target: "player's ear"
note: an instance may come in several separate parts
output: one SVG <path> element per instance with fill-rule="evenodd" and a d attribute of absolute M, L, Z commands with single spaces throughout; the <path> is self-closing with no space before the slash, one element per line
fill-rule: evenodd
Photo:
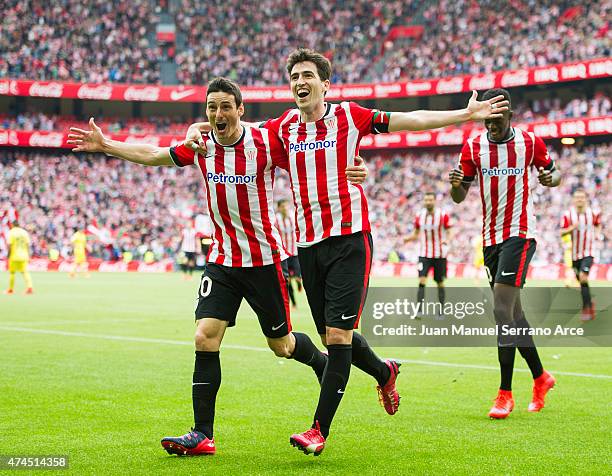
<path fill-rule="evenodd" d="M 239 117 L 242 117 L 244 115 L 245 109 L 243 101 L 237 109 Z"/>
<path fill-rule="evenodd" d="M 323 90 L 324 94 L 328 92 L 330 88 L 331 85 L 330 80 L 325 80 L 323 81 L 322 82 L 323 86 Z"/>

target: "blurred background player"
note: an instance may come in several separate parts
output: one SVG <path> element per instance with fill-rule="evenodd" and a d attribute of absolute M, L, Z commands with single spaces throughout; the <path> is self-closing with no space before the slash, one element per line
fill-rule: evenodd
<path fill-rule="evenodd" d="M 186 224 L 181 233 L 181 241 L 180 250 L 184 257 L 184 262 L 181 267 L 184 274 L 183 279 L 186 280 L 191 280 L 193 277 L 193 272 L 195 268 L 196 259 L 196 255 L 199 251 L 199 241 L 196 236 L 197 234 L 195 229 L 191 220 L 189 220 Z"/>
<path fill-rule="evenodd" d="M 32 280 L 27 268 L 30 256 L 30 237 L 27 231 L 19 226 L 18 222 L 14 220 L 12 228 L 8 231 L 9 258 L 8 256 L 9 282 L 9 286 L 4 294 L 14 294 L 15 273 L 20 271 L 23 275 L 26 286 L 25 294 L 33 294 Z"/>
<path fill-rule="evenodd" d="M 533 200 L 529 185 L 530 172 L 533 167 L 537 168 L 539 183 L 547 187 L 557 187 L 560 182 L 560 174 L 549 156 L 544 142 L 533 134 L 511 126 L 512 110 L 508 109 L 495 119 L 485 119 L 486 132 L 467 141 L 462 148 L 459 165 L 450 173 L 451 197 L 455 203 L 461 203 L 465 198 L 472 182 L 478 176 L 483 215 L 483 226 L 484 262 L 494 299 L 494 315 L 497 326 L 510 326 L 526 330 L 530 328 L 521 306 L 520 291 L 524 284 L 529 264 L 536 248 Z M 546 394 L 555 384 L 555 378 L 543 369 L 533 338 L 528 332 L 522 332 L 517 335 L 498 333 L 497 343 L 501 377 L 500 387 L 494 405 L 489 412 L 490 418 L 505 419 L 515 407 L 512 392 L 512 379 L 516 347 L 527 363 L 534 379 L 532 400 L 527 410 L 538 413 L 543 407 Z M 484 92 L 483 99 L 503 95 L 510 105 L 510 93 L 504 89 L 492 89 Z"/>
<path fill-rule="evenodd" d="M 87 237 L 85 233 L 77 228 L 74 228 L 74 232 L 70 240 L 73 248 L 73 267 L 69 277 L 75 277 L 79 272 L 83 273 L 85 277 L 89 277 L 88 271 L 87 250 Z"/>
<path fill-rule="evenodd" d="M 444 280 L 447 274 L 447 259 L 448 243 L 451 239 L 450 231 L 451 227 L 450 218 L 447 213 L 435 207 L 436 199 L 434 192 L 427 192 L 424 196 L 423 203 L 424 207 L 414 219 L 414 232 L 403 240 L 407 242 L 413 241 L 420 237 L 419 244 L 418 271 L 419 280 L 417 302 L 423 302 L 425 297 L 425 289 L 428 273 L 433 267 L 434 279 L 438 287 L 438 300 L 444 306 L 445 296 Z"/>
<path fill-rule="evenodd" d="M 570 236 L 571 240 L 572 268 L 580 284 L 583 305 L 581 317 L 582 321 L 594 320 L 595 316 L 595 305 L 591 298 L 588 280 L 589 272 L 593 263 L 593 244 L 600 226 L 600 215 L 592 210 L 588 203 L 586 192 L 582 189 L 577 189 L 573 195 L 573 206 L 564 213 L 561 222 L 561 237 Z"/>
<path fill-rule="evenodd" d="M 277 205 L 277 220 L 282 242 L 289 256 L 287 260 L 283 262 L 283 271 L 286 275 L 287 279 L 287 285 L 289 297 L 293 308 L 297 308 L 297 303 L 292 283 L 295 280 L 298 292 L 302 292 L 302 281 L 300 267 L 297 252 L 295 225 L 294 219 L 289 210 L 289 202 L 285 199 L 280 199 Z"/>

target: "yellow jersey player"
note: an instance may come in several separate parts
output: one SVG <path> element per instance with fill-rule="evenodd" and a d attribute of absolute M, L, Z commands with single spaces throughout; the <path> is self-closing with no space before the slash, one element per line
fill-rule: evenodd
<path fill-rule="evenodd" d="M 70 277 L 75 277 L 77 273 L 82 272 L 87 277 L 89 277 L 88 272 L 87 249 L 87 238 L 85 233 L 75 228 L 75 230 L 70 240 L 73 247 L 73 258 L 74 258 L 72 271 L 70 273 Z"/>
<path fill-rule="evenodd" d="M 28 232 L 19 226 L 16 220 L 8 233 L 9 254 L 8 265 L 10 277 L 9 278 L 9 287 L 4 294 L 14 294 L 15 272 L 22 272 L 26 285 L 26 289 L 25 294 L 32 294 L 33 290 L 31 277 L 27 269 L 30 256 L 29 248 L 30 244 L 30 238 Z"/>

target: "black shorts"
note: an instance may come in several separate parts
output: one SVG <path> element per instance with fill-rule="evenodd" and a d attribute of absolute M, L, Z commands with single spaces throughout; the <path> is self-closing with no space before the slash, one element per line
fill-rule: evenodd
<path fill-rule="evenodd" d="M 588 275 L 593 264 L 593 256 L 586 256 L 581 259 L 572 261 L 572 266 L 578 279 L 580 272 L 585 273 Z"/>
<path fill-rule="evenodd" d="M 434 272 L 434 281 L 439 282 L 437 283 L 443 282 L 447 275 L 447 258 L 429 258 L 420 256 L 418 259 L 418 277 L 427 277 L 429 271 L 433 266 Z"/>
<path fill-rule="evenodd" d="M 522 288 L 524 285 L 529 264 L 536 250 L 536 240 L 532 238 L 528 239 L 517 237 L 510 237 L 501 243 L 489 246 L 483 248 L 484 263 L 491 288 L 496 283 L 506 284 Z"/>
<path fill-rule="evenodd" d="M 348 330 L 357 328 L 367 293 L 372 257 L 372 238 L 370 232 L 359 232 L 355 234 L 331 237 L 309 247 L 299 248 L 298 254 L 300 266 L 303 271 L 303 284 L 314 321 L 319 334 L 325 334 L 326 326 Z"/>
<path fill-rule="evenodd" d="M 196 253 L 194 252 L 184 252 L 185 254 L 186 259 L 188 262 L 191 261 L 195 261 Z"/>
<path fill-rule="evenodd" d="M 289 303 L 286 280 L 282 272 L 280 263 L 257 267 L 230 267 L 209 263 L 205 267 L 198 290 L 198 300 L 195 316 L 196 320 L 203 318 L 214 318 L 229 322 L 230 327 L 235 325 L 237 313 L 244 297 L 257 316 L 262 330 L 266 337 L 277 338 L 287 335 L 291 330 Z"/>

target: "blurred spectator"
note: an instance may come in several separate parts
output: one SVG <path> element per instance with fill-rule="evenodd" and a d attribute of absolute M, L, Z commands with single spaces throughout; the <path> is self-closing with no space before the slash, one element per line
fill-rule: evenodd
<path fill-rule="evenodd" d="M 23 78 L 33 80 L 74 80 L 82 82 L 93 82 L 158 83 L 160 78 L 159 66 L 160 50 L 150 39 L 156 20 L 150 0 L 133 0 L 129 2 L 100 0 L 81 1 L 75 0 L 65 0 L 61 2 L 33 0 L 3 0 L 0 22 L 0 77 Z"/>

